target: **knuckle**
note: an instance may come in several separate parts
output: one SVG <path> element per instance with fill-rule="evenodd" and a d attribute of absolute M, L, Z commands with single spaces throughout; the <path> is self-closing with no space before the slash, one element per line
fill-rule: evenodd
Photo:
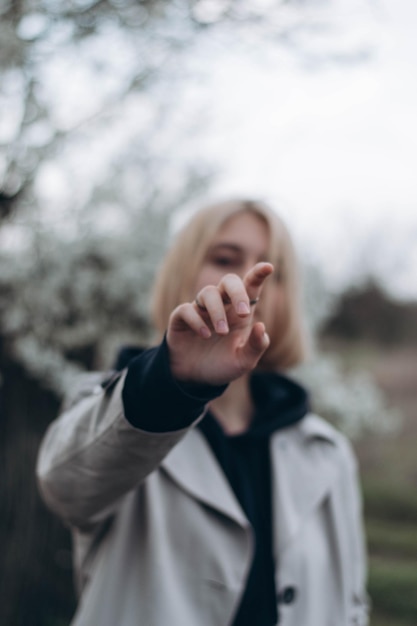
<path fill-rule="evenodd" d="M 217 294 L 218 293 L 218 289 L 216 286 L 212 285 L 208 285 L 204 287 L 200 293 L 201 293 L 202 297 L 210 297 Z"/>
<path fill-rule="evenodd" d="M 173 317 L 183 316 L 188 313 L 191 307 L 192 307 L 192 303 L 183 303 L 179 305 L 171 312 L 170 318 L 172 319 Z"/>
<path fill-rule="evenodd" d="M 223 276 L 223 277 L 221 281 L 222 284 L 235 285 L 233 284 L 241 283 L 241 280 L 237 274 L 232 273 L 228 273 Z"/>

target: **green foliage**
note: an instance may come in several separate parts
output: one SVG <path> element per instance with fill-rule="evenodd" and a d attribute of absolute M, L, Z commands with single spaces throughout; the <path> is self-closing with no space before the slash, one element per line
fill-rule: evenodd
<path fill-rule="evenodd" d="M 371 519 L 377 519 L 406 524 L 414 524 L 417 529 L 417 494 L 414 487 L 403 484 L 393 484 L 387 481 L 381 482 L 374 482 L 364 481 L 363 490 L 367 517 Z"/>
<path fill-rule="evenodd" d="M 398 498 L 392 489 L 381 489 L 371 492 L 365 490 L 366 527 L 369 551 L 371 556 L 370 561 L 368 590 L 372 601 L 373 610 L 371 625 L 376 626 L 414 626 L 414 620 L 417 613 L 417 598 L 415 591 L 417 580 L 417 570 L 415 566 L 417 555 L 417 538 L 415 530 L 415 512 L 415 496 L 410 507 L 402 497 Z M 401 513 L 405 514 L 407 521 L 401 518 Z M 391 508 L 399 505 L 398 509 L 394 509 L 394 516 Z M 371 497 L 368 503 L 367 494 Z"/>
<path fill-rule="evenodd" d="M 387 562 L 375 560 L 371 560 L 370 570 L 369 591 L 372 599 L 379 612 L 396 619 L 408 620 L 411 625 L 417 614 L 417 595 L 415 591 L 417 587 L 417 569 L 414 563 L 395 562 L 391 560 Z"/>
<path fill-rule="evenodd" d="M 383 555 L 386 557 L 400 557 L 404 559 L 417 560 L 417 542 L 416 523 L 400 523 L 397 525 L 393 525 L 393 520 L 387 522 L 387 515 L 383 519 L 369 520 L 366 525 L 366 530 L 368 542 L 368 547 L 373 555 Z M 391 503 L 380 500 L 380 508 L 388 508 Z"/>
<path fill-rule="evenodd" d="M 417 581 L 417 569 L 415 565 L 417 557 L 417 497 L 414 487 L 405 482 L 401 484 L 390 481 L 388 466 L 381 469 L 379 481 L 369 480 L 366 473 L 363 488 L 367 541 L 370 557 L 369 580 L 368 588 L 373 606 L 371 626 L 414 626 L 417 613 L 417 597 L 415 593 Z M 401 453 L 397 443 L 397 455 Z"/>

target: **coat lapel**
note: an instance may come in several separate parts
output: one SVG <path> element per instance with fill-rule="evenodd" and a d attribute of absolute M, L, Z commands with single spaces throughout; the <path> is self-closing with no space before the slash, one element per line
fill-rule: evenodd
<path fill-rule="evenodd" d="M 282 552 L 297 534 L 306 518 L 325 497 L 329 491 L 337 473 L 335 437 L 333 429 L 319 418 L 309 414 L 298 426 L 276 433 L 271 442 L 271 461 L 272 465 L 274 514 L 276 522 L 274 526 L 276 534 L 275 541 L 278 552 Z"/>
<path fill-rule="evenodd" d="M 336 435 L 332 427 L 316 416 L 309 415 L 296 426 L 276 433 L 271 439 L 271 461 L 273 493 L 275 544 L 280 553 L 299 531 L 304 521 L 309 514 L 328 494 L 337 475 L 336 448 Z M 203 435 L 195 427 L 176 445 L 162 463 L 162 467 L 180 487 L 201 502 L 227 516 L 244 528 L 251 526 Z"/>
<path fill-rule="evenodd" d="M 176 445 L 162 463 L 162 467 L 181 488 L 206 505 L 218 511 L 232 519 L 244 528 L 249 528 L 249 523 L 218 463 L 204 437 L 195 427 Z"/>

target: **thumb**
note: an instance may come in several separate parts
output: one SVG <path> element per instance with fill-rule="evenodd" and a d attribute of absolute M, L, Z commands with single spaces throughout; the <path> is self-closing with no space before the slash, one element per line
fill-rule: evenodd
<path fill-rule="evenodd" d="M 245 369 L 253 369 L 270 344 L 270 340 L 268 335 L 265 330 L 265 325 L 261 322 L 257 322 L 253 327 L 246 343 L 242 347 L 240 353 L 241 362 Z"/>

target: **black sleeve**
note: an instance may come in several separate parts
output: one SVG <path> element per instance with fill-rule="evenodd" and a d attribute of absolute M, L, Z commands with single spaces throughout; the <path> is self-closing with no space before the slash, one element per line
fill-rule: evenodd
<path fill-rule="evenodd" d="M 227 386 L 217 386 L 180 383 L 173 378 L 170 368 L 168 347 L 165 338 L 160 346 L 143 351 L 140 355 L 130 361 L 122 394 L 125 416 L 133 426 L 151 432 L 168 432 L 188 427 L 202 412 L 206 404 L 223 393 Z"/>

